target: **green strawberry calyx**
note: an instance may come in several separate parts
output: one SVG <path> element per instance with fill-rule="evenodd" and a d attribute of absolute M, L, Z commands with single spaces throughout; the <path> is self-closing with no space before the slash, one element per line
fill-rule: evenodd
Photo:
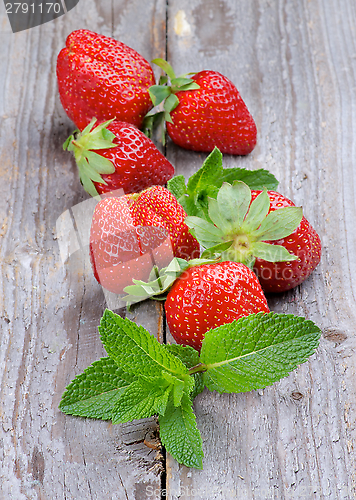
<path fill-rule="evenodd" d="M 269 212 L 270 206 L 270 200 L 266 188 L 251 202 L 252 196 L 250 188 L 243 181 L 236 181 L 231 184 L 224 182 L 219 190 L 216 198 L 208 198 L 208 218 L 189 216 L 184 220 L 193 235 L 205 249 L 201 256 L 203 258 L 212 258 L 217 254 L 221 254 L 221 260 L 240 262 L 253 269 L 256 258 L 260 258 L 270 262 L 285 262 L 299 259 L 296 255 L 289 253 L 287 249 L 281 245 L 269 243 L 269 241 L 278 241 L 292 234 L 298 228 L 303 216 L 302 207 L 285 207 Z"/>
<path fill-rule="evenodd" d="M 183 75 L 177 77 L 172 67 L 168 62 L 161 58 L 156 58 L 151 61 L 161 68 L 167 74 L 161 76 L 158 85 L 154 85 L 149 88 L 149 93 L 153 104 L 155 108 L 146 114 L 143 125 L 143 131 L 148 137 L 152 137 L 152 130 L 159 126 L 162 126 L 162 134 L 161 138 L 164 145 L 165 143 L 164 122 L 173 123 L 170 114 L 179 104 L 179 100 L 175 93 L 182 91 L 197 90 L 201 87 L 192 79 L 187 77 L 187 74 Z M 161 109 L 157 111 L 157 107 L 161 105 Z"/>
<path fill-rule="evenodd" d="M 115 172 L 115 168 L 113 164 L 110 160 L 95 152 L 97 150 L 113 148 L 118 146 L 113 142 L 116 137 L 115 134 L 108 130 L 107 127 L 114 119 L 112 119 L 100 124 L 94 128 L 97 119 L 93 118 L 89 124 L 84 128 L 82 132 L 78 130 L 74 131 L 68 138 L 63 145 L 63 149 L 73 152 L 76 163 L 78 167 L 81 182 L 85 190 L 93 197 L 98 196 L 99 193 L 95 187 L 94 182 L 107 184 L 100 174 L 111 174 Z"/>
<path fill-rule="evenodd" d="M 134 284 L 124 288 L 124 292 L 128 295 L 123 296 L 122 300 L 127 303 L 128 308 L 132 304 L 151 298 L 157 300 L 165 300 L 168 292 L 178 277 L 185 271 L 192 267 L 195 267 L 199 265 L 214 264 L 220 260 L 220 255 L 218 255 L 214 258 L 202 258 L 192 259 L 188 261 L 184 259 L 175 257 L 166 267 L 160 269 L 156 266 L 153 267 L 149 277 L 149 281 L 145 282 L 140 280 L 132 279 Z"/>

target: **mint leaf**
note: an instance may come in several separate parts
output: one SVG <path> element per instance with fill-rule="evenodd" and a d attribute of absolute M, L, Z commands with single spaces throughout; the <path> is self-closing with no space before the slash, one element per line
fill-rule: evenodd
<path fill-rule="evenodd" d="M 253 170 L 249 170 L 242 168 L 224 168 L 222 172 L 221 179 L 221 185 L 223 182 L 227 182 L 231 184 L 235 181 L 238 180 L 242 181 L 249 186 L 251 190 L 262 190 L 266 188 L 269 190 L 273 190 L 277 189 L 279 183 L 273 174 L 268 171 L 264 169 Z"/>
<path fill-rule="evenodd" d="M 193 348 L 189 346 L 185 346 L 178 344 L 167 344 L 165 346 L 168 351 L 179 358 L 185 365 L 188 369 L 194 367 L 199 364 L 199 353 Z M 190 396 L 192 400 L 200 393 L 204 390 L 204 384 L 202 378 L 202 372 L 193 374 L 195 384 Z"/>
<path fill-rule="evenodd" d="M 168 179 L 167 185 L 167 189 L 174 195 L 177 200 L 182 196 L 186 194 L 186 190 L 185 179 L 183 175 L 177 175 L 179 176 L 175 176 L 169 180 Z"/>
<path fill-rule="evenodd" d="M 210 391 L 216 390 L 220 393 L 242 392 L 266 387 L 286 376 L 299 365 L 304 362 L 313 354 L 319 343 L 321 331 L 312 321 L 297 316 L 271 313 L 266 314 L 258 313 L 240 319 L 207 332 L 203 341 L 200 358 L 206 369 L 203 378 L 205 384 Z"/>
<path fill-rule="evenodd" d="M 213 151 L 208 155 L 201 168 L 189 178 L 187 185 L 187 190 L 188 194 L 193 194 L 198 193 L 205 188 L 215 184 L 217 182 L 219 182 L 222 170 L 222 154 L 219 149 L 215 147 Z"/>
<path fill-rule="evenodd" d="M 186 187 L 183 176 L 178 176 L 174 177 L 168 182 L 167 186 L 170 191 L 177 199 L 189 216 L 197 216 L 205 218 L 209 221 L 208 208 L 208 202 L 209 198 L 216 198 L 219 190 L 225 181 L 231 184 L 235 181 L 243 181 L 250 189 L 261 190 L 265 188 L 269 190 L 273 190 L 277 188 L 278 182 L 273 174 L 264 169 L 260 169 L 252 171 L 241 168 L 223 168 L 222 163 L 222 154 L 217 147 L 208 155 L 201 168 L 188 179 Z M 175 184 L 179 185 L 178 190 Z"/>
<path fill-rule="evenodd" d="M 178 462 L 190 467 L 202 469 L 202 460 L 203 456 L 202 441 L 199 430 L 196 425 L 196 418 L 192 408 L 190 399 L 187 394 L 183 394 L 181 405 L 176 408 L 173 403 L 172 398 L 169 398 L 166 411 L 163 416 L 159 416 L 160 434 L 161 441 L 167 450 Z"/>
<path fill-rule="evenodd" d="M 64 413 L 78 416 L 94 418 L 105 420 L 110 420 L 112 416 L 112 410 L 117 401 L 130 384 L 134 381 L 134 376 L 124 372 L 110 357 L 105 357 L 95 362 L 73 380 L 67 387 L 62 397 L 59 407 Z"/>
<path fill-rule="evenodd" d="M 101 320 L 99 330 L 103 344 L 110 357 L 125 371 L 135 374 L 135 375 L 160 376 L 163 370 L 165 370 L 179 376 L 187 373 L 187 369 L 179 359 L 166 351 L 165 347 L 161 344 L 145 329 L 126 318 L 124 319 L 107 309 L 104 314 Z"/>
<path fill-rule="evenodd" d="M 172 386 L 162 377 L 144 377 L 140 376 L 133 382 L 126 389 L 117 400 L 112 411 L 112 424 L 128 422 L 135 419 L 139 419 L 149 417 L 157 413 L 164 414 L 166 410 L 168 399 Z"/>

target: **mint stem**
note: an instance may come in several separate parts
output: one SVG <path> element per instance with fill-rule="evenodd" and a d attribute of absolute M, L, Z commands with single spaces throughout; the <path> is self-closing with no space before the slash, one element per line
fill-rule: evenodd
<path fill-rule="evenodd" d="M 191 375 L 196 373 L 203 372 L 207 371 L 207 365 L 203 364 L 205 363 L 200 363 L 195 366 L 189 369 L 189 374 L 191 374 Z"/>

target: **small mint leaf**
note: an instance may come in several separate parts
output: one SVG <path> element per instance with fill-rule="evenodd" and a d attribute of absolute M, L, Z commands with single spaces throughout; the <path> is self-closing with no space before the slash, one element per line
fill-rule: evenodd
<path fill-rule="evenodd" d="M 172 390 L 173 396 L 173 403 L 175 407 L 176 407 L 180 406 L 182 399 L 184 391 L 184 383 L 182 380 L 178 380 L 177 378 L 177 382 L 173 385 L 173 392 Z"/>
<path fill-rule="evenodd" d="M 319 343 L 321 331 L 313 322 L 304 318 L 291 315 L 268 313 L 258 313 L 241 318 L 229 324 L 223 325 L 207 332 L 203 341 L 201 350 L 200 361 L 206 365 L 207 370 L 203 375 L 204 383 L 210 391 L 216 390 L 220 393 L 241 392 L 264 388 L 286 376 L 299 365 L 304 362 L 313 354 Z"/>
<path fill-rule="evenodd" d="M 177 175 L 170 179 L 167 183 L 167 189 L 174 195 L 177 200 L 182 196 L 186 195 L 186 190 L 185 179 L 183 175 Z"/>
<path fill-rule="evenodd" d="M 222 154 L 219 149 L 215 147 L 214 149 L 208 156 L 199 170 L 189 178 L 187 185 L 187 190 L 188 194 L 198 195 L 199 192 L 205 188 L 215 183 L 219 178 L 221 174 L 222 170 Z"/>
<path fill-rule="evenodd" d="M 166 449 L 178 462 L 187 466 L 202 469 L 202 461 L 203 455 L 201 435 L 196 425 L 196 418 L 193 411 L 190 398 L 187 394 L 183 394 L 180 407 L 175 407 L 173 403 L 172 397 L 170 397 L 167 406 L 167 410 L 163 416 L 159 416 L 160 434 L 160 438 L 162 443 Z"/>
<path fill-rule="evenodd" d="M 107 357 L 96 361 L 75 378 L 67 387 L 62 397 L 59 407 L 64 413 L 77 416 L 94 418 L 108 420 L 112 419 L 112 409 L 124 391 L 134 380 L 134 376 L 124 372 L 111 358 Z"/>
<path fill-rule="evenodd" d="M 223 168 L 221 175 L 221 185 L 223 182 L 227 182 L 231 184 L 235 181 L 238 180 L 242 181 L 249 186 L 251 190 L 262 190 L 266 188 L 269 190 L 273 190 L 277 189 L 279 183 L 273 174 L 268 171 L 264 169 L 253 170 L 249 170 L 242 168 Z"/>
<path fill-rule="evenodd" d="M 135 381 L 131 383 L 118 399 L 115 404 L 112 411 L 112 424 L 128 422 L 132 420 L 144 418 L 152 416 L 160 411 L 163 415 L 166 410 L 170 388 L 168 383 L 161 377 L 145 377 L 139 376 Z"/>
<path fill-rule="evenodd" d="M 263 242 L 257 242 L 253 244 L 252 252 L 254 256 L 269 262 L 287 262 L 297 260 L 298 258 L 296 255 L 289 253 L 287 249 L 281 245 L 270 244 Z"/>
<path fill-rule="evenodd" d="M 198 217 L 206 219 L 204 207 L 200 202 L 195 199 L 193 195 L 187 195 L 189 196 L 182 195 L 178 200 L 178 201 L 184 209 L 188 216 L 198 216 Z"/>
<path fill-rule="evenodd" d="M 180 359 L 185 365 L 189 369 L 199 364 L 199 353 L 193 348 L 189 346 L 185 346 L 178 344 L 166 344 L 165 346 L 167 350 Z M 204 384 L 202 380 L 202 373 L 193 373 L 194 382 L 194 386 L 190 396 L 192 400 L 200 393 L 204 390 Z"/>
<path fill-rule="evenodd" d="M 181 375 L 187 373 L 187 369 L 180 360 L 165 350 L 164 346 L 157 341 L 147 330 L 126 318 L 124 319 L 107 309 L 104 314 L 101 320 L 99 330 L 101 338 L 107 352 L 112 358 L 122 369 L 135 375 L 160 376 L 163 369 L 175 375 Z"/>

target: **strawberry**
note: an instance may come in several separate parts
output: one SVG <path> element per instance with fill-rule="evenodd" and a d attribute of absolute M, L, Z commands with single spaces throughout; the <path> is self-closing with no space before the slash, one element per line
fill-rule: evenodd
<path fill-rule="evenodd" d="M 90 232 L 90 258 L 95 278 L 105 288 L 114 293 L 120 294 L 126 286 L 132 283 L 132 277 L 143 280 L 147 280 L 155 260 L 158 259 L 162 265 L 171 259 L 171 243 L 167 233 L 156 227 L 138 227 L 131 215 L 130 208 L 132 201 L 131 194 L 120 197 L 106 197 L 97 204 L 93 215 Z M 169 256 L 164 260 L 165 252 Z"/>
<path fill-rule="evenodd" d="M 200 247 L 196 239 L 190 234 L 188 226 L 184 222 L 187 215 L 183 208 L 172 194 L 165 188 L 161 186 L 153 186 L 142 192 L 136 197 L 131 209 L 132 216 L 136 224 L 140 224 L 144 226 L 156 226 L 165 229 L 169 234 L 171 238 L 173 251 L 174 256 L 187 260 L 199 257 Z"/>
<path fill-rule="evenodd" d="M 219 263 L 203 265 L 189 268 L 175 282 L 169 292 L 165 304 L 166 317 L 170 332 L 177 343 L 191 346 L 199 351 L 206 332 L 225 323 L 229 323 L 243 316 L 260 312 L 269 312 L 267 302 L 257 278 L 253 272 L 246 266 L 240 263 L 224 261 Z"/>
<path fill-rule="evenodd" d="M 78 30 L 73 32 L 67 37 L 66 46 L 60 52 L 57 59 L 57 76 L 59 93 L 61 102 L 70 119 L 74 122 L 79 129 L 83 129 L 91 121 L 94 116 L 101 121 L 113 118 L 133 124 L 140 128 L 145 114 L 151 109 L 152 105 L 148 91 L 149 87 L 155 84 L 154 73 L 149 63 L 133 49 L 120 42 L 108 37 L 86 30 Z"/>
<path fill-rule="evenodd" d="M 270 243 L 283 246 L 288 252 L 297 256 L 298 258 L 294 260 L 285 262 L 269 262 L 261 258 L 257 258 L 254 265 L 254 270 L 258 276 L 263 289 L 267 292 L 282 292 L 295 287 L 302 283 L 312 272 L 316 268 L 320 261 L 321 255 L 321 243 L 319 235 L 303 215 L 300 225 L 288 236 L 279 240 Z M 294 203 L 286 197 L 275 191 L 268 191 L 270 206 L 269 213 L 284 207 L 295 207 Z M 252 191 L 252 200 L 254 200 L 262 191 Z"/>
<path fill-rule="evenodd" d="M 132 279 L 147 281 L 153 266 L 164 267 L 172 260 L 173 256 L 192 258 L 199 254 L 199 244 L 190 233 L 184 222 L 186 214 L 171 193 L 162 186 L 154 186 L 141 193 L 119 197 L 105 197 L 96 206 L 92 220 L 90 234 L 90 258 L 95 278 L 105 288 L 114 293 L 121 294 L 124 288 L 132 283 Z"/>
<path fill-rule="evenodd" d="M 160 59 L 155 59 L 154 62 L 166 71 L 171 80 L 171 86 L 154 86 L 150 88 L 150 93 L 155 105 L 165 100 L 163 117 L 166 121 L 167 132 L 174 143 L 184 148 L 196 151 L 211 152 L 216 147 L 223 153 L 238 155 L 247 155 L 254 149 L 257 139 L 257 131 L 255 123 L 252 117 L 234 84 L 226 77 L 215 71 L 202 71 L 196 74 L 190 79 L 175 76 L 174 71 L 168 63 Z"/>
<path fill-rule="evenodd" d="M 94 118 L 89 125 L 81 132 L 77 131 L 67 139 L 63 147 L 73 152 L 79 171 L 81 181 L 85 190 L 93 196 L 122 189 L 126 193 L 137 192 L 153 185 L 166 183 L 174 174 L 174 168 L 156 147 L 152 141 L 147 137 L 134 125 L 114 120 L 105 122 L 93 128 L 96 120 Z"/>
<path fill-rule="evenodd" d="M 197 217 L 187 217 L 186 222 L 198 240 L 207 250 L 203 252 L 202 258 L 220 252 L 222 260 L 231 260 L 244 263 L 255 270 L 265 292 L 283 292 L 301 284 L 311 273 L 320 262 L 321 248 L 320 238 L 304 216 L 301 208 L 295 207 L 293 202 L 275 191 L 251 191 L 247 185 L 240 181 L 236 181 L 231 185 L 224 182 L 216 197 L 209 200 L 208 220 Z"/>

